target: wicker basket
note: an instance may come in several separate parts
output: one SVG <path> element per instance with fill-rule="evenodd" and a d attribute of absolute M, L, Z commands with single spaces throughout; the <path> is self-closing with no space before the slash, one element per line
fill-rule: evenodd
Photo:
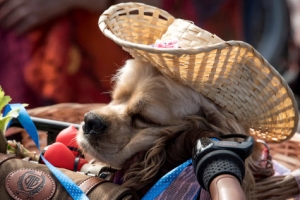
<path fill-rule="evenodd" d="M 293 171 L 300 168 L 300 153 L 299 155 L 300 149 L 300 134 L 296 133 L 290 140 L 285 142 L 276 144 L 272 143 L 273 144 L 268 144 L 270 148 L 270 152 L 272 156 L 273 159 L 277 161 L 282 165 Z"/>
<path fill-rule="evenodd" d="M 260 200 L 269 199 L 286 199 L 291 198 L 296 195 L 300 193 L 299 191 L 297 182 L 294 176 L 290 175 L 282 176 L 273 176 L 256 183 L 256 187 L 252 189 L 250 193 L 251 197 L 248 199 L 262 199 Z M 28 111 L 31 116 L 68 122 L 75 123 L 80 123 L 83 119 L 84 114 L 89 111 L 103 106 L 105 104 L 78 104 L 69 103 L 65 104 L 60 104 L 32 109 Z M 288 168 L 292 171 L 300 168 L 300 156 L 298 153 L 300 149 L 300 136 L 297 132 L 291 139 L 282 143 L 275 143 L 269 144 L 271 154 L 274 159 L 284 166 Z"/>
<path fill-rule="evenodd" d="M 30 116 L 48 119 L 61 121 L 66 122 L 79 124 L 83 121 L 84 115 L 87 112 L 100 107 L 104 106 L 104 104 L 88 104 L 68 103 L 63 103 L 54 105 L 49 106 L 39 107 L 33 109 L 29 109 L 28 112 Z"/>

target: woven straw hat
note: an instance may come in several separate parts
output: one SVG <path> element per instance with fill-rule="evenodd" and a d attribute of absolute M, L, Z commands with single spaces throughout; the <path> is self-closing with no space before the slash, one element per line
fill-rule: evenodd
<path fill-rule="evenodd" d="M 204 95 L 229 111 L 250 128 L 250 132 L 259 138 L 269 142 L 280 142 L 291 138 L 296 131 L 298 120 L 298 111 L 294 96 L 286 82 L 280 75 L 251 45 L 241 41 L 225 41 L 185 20 L 175 18 L 165 11 L 158 8 L 139 3 L 121 3 L 111 7 L 102 14 L 99 20 L 99 26 L 102 32 L 134 57 L 151 63 L 163 73 L 178 80 Z M 179 40 L 179 48 L 157 48 L 152 46 L 158 40 L 167 41 L 174 38 Z"/>

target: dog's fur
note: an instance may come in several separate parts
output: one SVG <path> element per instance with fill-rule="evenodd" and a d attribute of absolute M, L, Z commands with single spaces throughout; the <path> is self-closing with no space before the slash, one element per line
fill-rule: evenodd
<path fill-rule="evenodd" d="M 82 149 L 95 158 L 115 168 L 126 168 L 124 178 L 124 185 L 131 187 L 138 190 L 152 184 L 162 175 L 177 165 L 191 158 L 192 149 L 197 139 L 202 136 L 212 136 L 217 137 L 221 135 L 235 133 L 248 134 L 248 128 L 246 124 L 242 124 L 229 112 L 221 108 L 199 93 L 177 81 L 164 75 L 151 65 L 138 60 L 128 60 L 123 68 L 122 67 L 114 78 L 115 83 L 115 87 L 112 94 L 112 101 L 106 106 L 86 114 L 84 128 L 80 130 L 77 139 Z M 254 154 L 246 160 L 246 176 L 244 180 L 244 189 L 247 190 L 247 183 L 253 184 L 253 170 L 257 172 L 260 168 L 258 164 L 259 151 L 255 150 Z M 95 126 L 88 124 L 91 119 L 96 119 L 101 121 L 101 125 Z M 88 126 L 93 129 L 93 133 L 89 134 L 85 127 Z"/>

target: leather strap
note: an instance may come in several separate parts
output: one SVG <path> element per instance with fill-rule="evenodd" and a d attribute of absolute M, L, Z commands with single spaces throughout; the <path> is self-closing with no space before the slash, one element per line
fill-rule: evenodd
<path fill-rule="evenodd" d="M 93 188 L 105 182 L 108 182 L 108 180 L 103 179 L 96 177 L 91 177 L 87 179 L 82 182 L 78 185 L 81 190 L 87 195 Z"/>
<path fill-rule="evenodd" d="M 119 185 L 116 185 L 110 181 L 105 179 L 93 176 L 89 176 L 85 177 L 81 174 L 77 173 L 83 178 L 76 177 L 76 172 L 65 170 L 72 174 L 70 176 L 75 177 L 77 185 L 85 195 L 89 195 L 91 199 L 99 199 L 100 194 L 101 195 L 100 199 L 120 200 L 131 199 L 138 199 L 136 193 L 132 190 L 128 188 L 123 187 Z M 0 166 L 3 166 L 5 162 L 10 160 L 10 159 L 16 159 L 19 164 L 22 160 L 23 166 L 19 165 L 12 169 L 5 170 L 12 175 L 8 176 L 4 175 L 9 181 L 6 181 L 6 190 L 11 197 L 15 196 L 17 198 L 21 199 L 14 194 L 15 188 L 18 184 L 19 178 L 28 172 L 26 171 L 34 171 L 35 176 L 39 176 L 43 175 L 48 177 L 48 175 L 51 180 L 53 175 L 50 175 L 48 170 L 43 171 L 46 167 L 39 169 L 34 165 L 40 165 L 28 161 L 24 161 L 15 156 L 11 154 L 4 154 L 0 153 Z M 55 190 L 58 188 L 52 185 L 51 183 L 51 187 L 42 187 L 45 189 L 39 193 L 42 195 L 46 194 L 55 198 L 59 197 L 60 193 L 65 197 L 62 199 L 67 199 L 71 200 L 72 198 L 67 192 L 63 192 L 60 190 Z M 52 183 L 54 181 L 46 181 Z M 38 198 L 41 199 L 48 199 L 46 198 Z M 14 162 L 13 160 L 9 162 Z M 7 197 L 3 199 L 8 199 Z M 47 193 L 44 190 L 48 191 Z"/>
<path fill-rule="evenodd" d="M 101 184 L 105 182 L 109 182 L 110 181 L 101 178 L 95 177 L 90 177 L 88 178 L 82 182 L 78 184 L 79 187 L 86 195 L 96 187 Z M 68 200 L 72 200 L 72 199 L 70 196 Z"/>
<path fill-rule="evenodd" d="M 82 191 L 86 194 L 87 194 L 95 187 L 101 184 L 101 183 L 108 182 L 108 180 L 103 179 L 96 177 L 90 177 L 82 182 L 78 185 Z M 4 163 L 6 161 L 10 159 L 17 158 L 15 155 L 6 154 L 0 153 L 0 165 Z"/>
<path fill-rule="evenodd" d="M 6 161 L 10 159 L 17 158 L 15 155 L 12 155 L 0 153 L 0 165 Z"/>

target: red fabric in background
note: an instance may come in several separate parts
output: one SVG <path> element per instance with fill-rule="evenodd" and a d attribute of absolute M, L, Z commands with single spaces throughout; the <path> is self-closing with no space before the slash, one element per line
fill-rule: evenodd
<path fill-rule="evenodd" d="M 12 102 L 17 103 L 31 103 L 35 105 L 40 105 L 40 99 L 35 97 L 35 93 L 33 91 L 26 83 L 24 79 L 24 72 L 23 70 L 25 65 L 30 59 L 30 45 L 28 39 L 25 37 L 18 37 L 14 34 L 10 32 L 6 32 L 0 29 L 0 45 L 1 49 L 0 54 L 0 85 L 6 94 L 12 97 Z"/>
<path fill-rule="evenodd" d="M 91 13 L 81 10 L 76 10 L 43 26 L 38 28 L 27 35 L 22 37 L 17 37 L 12 33 L 6 33 L 0 30 L 0 43 L 2 50 L 0 53 L 0 83 L 7 95 L 12 96 L 12 102 L 25 103 L 29 103 L 29 108 L 51 104 L 67 102 L 88 103 L 105 103 L 110 102 L 111 78 L 116 71 L 130 56 L 112 41 L 104 36 L 98 28 L 99 13 Z M 162 4 L 162 8 L 178 18 L 194 21 L 199 26 L 217 35 L 225 40 L 236 39 L 242 39 L 241 12 L 241 1 L 237 0 L 203 0 L 199 1 L 193 0 L 186 1 L 182 0 L 164 0 Z M 223 22 L 225 17 L 226 23 Z"/>
<path fill-rule="evenodd" d="M 51 29 L 46 32 L 39 30 L 39 33 L 35 32 L 31 36 L 31 40 L 36 48 L 30 62 L 26 65 L 25 72 L 25 79 L 30 86 L 38 93 L 44 97 L 55 102 L 66 102 L 89 103 L 98 102 L 107 103 L 111 100 L 108 91 L 111 91 L 111 77 L 122 64 L 127 55 L 122 49 L 107 38 L 101 33 L 97 25 L 99 15 L 81 11 L 77 11 L 68 16 L 63 18 L 53 24 Z"/>
<path fill-rule="evenodd" d="M 25 103 L 29 103 L 29 108 L 64 102 L 91 103 L 106 103 L 110 102 L 111 78 L 116 71 L 129 56 L 117 45 L 102 34 L 98 27 L 98 19 L 100 14 L 86 12 L 81 10 L 76 10 L 71 13 L 45 25 L 31 32 L 25 36 L 18 37 L 11 32 L 5 32 L 0 29 L 0 45 L 6 50 L 0 51 L 0 84 L 7 95 L 12 96 L 12 102 Z"/>

